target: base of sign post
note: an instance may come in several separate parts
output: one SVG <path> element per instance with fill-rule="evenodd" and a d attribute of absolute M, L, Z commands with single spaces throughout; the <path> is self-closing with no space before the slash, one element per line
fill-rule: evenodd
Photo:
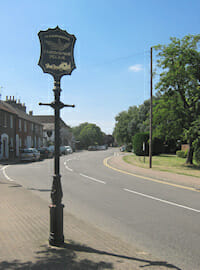
<path fill-rule="evenodd" d="M 49 206 L 50 210 L 50 229 L 49 244 L 55 246 L 60 246 L 64 244 L 63 225 L 63 210 L 64 206 L 63 204 L 59 204 L 57 205 L 51 205 Z"/>

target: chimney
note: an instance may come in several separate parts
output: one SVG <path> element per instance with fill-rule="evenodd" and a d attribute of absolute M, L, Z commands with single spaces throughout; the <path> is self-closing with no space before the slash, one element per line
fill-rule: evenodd
<path fill-rule="evenodd" d="M 26 113 L 26 108 L 25 103 L 23 103 L 21 109 L 23 111 Z"/>
<path fill-rule="evenodd" d="M 33 111 L 29 111 L 29 115 L 32 116 L 33 116 Z"/>
<path fill-rule="evenodd" d="M 25 103 L 21 104 L 19 98 L 17 102 L 14 98 L 14 95 L 12 99 L 11 100 L 11 95 L 9 100 L 7 96 L 6 97 L 6 102 L 16 108 L 26 113 L 26 108 Z"/>

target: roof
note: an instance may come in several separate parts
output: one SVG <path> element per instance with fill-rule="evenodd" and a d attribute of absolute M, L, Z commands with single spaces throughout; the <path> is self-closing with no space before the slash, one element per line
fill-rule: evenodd
<path fill-rule="evenodd" d="M 16 112 L 13 112 L 15 111 L 10 108 L 6 107 L 2 101 L 0 101 L 0 110 L 2 110 L 8 112 L 12 114 L 16 114 Z"/>
<path fill-rule="evenodd" d="M 40 121 L 36 121 L 38 120 L 33 117 L 34 116 L 29 115 L 25 112 L 15 107 L 10 104 L 7 103 L 3 101 L 1 101 L 1 105 L 2 103 L 5 109 L 6 107 L 7 111 L 12 112 L 12 113 L 17 115 L 18 117 L 31 122 L 35 123 L 39 125 L 42 125 Z"/>
<path fill-rule="evenodd" d="M 54 115 L 35 115 L 33 116 L 38 121 L 43 124 L 44 127 L 48 127 L 48 125 L 47 124 L 49 124 L 49 128 L 46 128 L 46 129 L 52 129 L 52 128 L 50 128 L 50 127 L 52 127 L 52 125 L 50 126 L 50 124 L 54 124 L 55 121 L 55 116 Z M 61 125 L 61 127 L 67 127 L 68 128 L 71 128 L 60 118 L 60 125 Z M 55 127 L 53 126 L 53 128 Z"/>

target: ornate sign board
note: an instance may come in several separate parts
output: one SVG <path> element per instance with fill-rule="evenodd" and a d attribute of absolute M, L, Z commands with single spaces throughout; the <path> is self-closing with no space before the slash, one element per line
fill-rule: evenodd
<path fill-rule="evenodd" d="M 76 68 L 74 60 L 74 46 L 76 39 L 75 35 L 71 35 L 57 26 L 55 29 L 49 29 L 45 31 L 40 31 L 38 34 L 40 41 L 41 46 L 41 50 L 40 59 L 38 65 L 42 68 L 43 72 L 51 74 L 54 78 L 59 79 L 64 75 L 71 75 L 72 71 Z"/>

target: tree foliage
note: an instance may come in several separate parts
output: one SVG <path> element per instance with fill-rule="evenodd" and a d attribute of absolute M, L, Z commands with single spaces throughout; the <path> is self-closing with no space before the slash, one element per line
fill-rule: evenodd
<path fill-rule="evenodd" d="M 171 137 L 177 138 L 184 135 L 190 146 L 188 153 L 187 162 L 192 164 L 193 154 L 194 129 L 190 128 L 196 120 L 200 114 L 200 54 L 199 49 L 200 35 L 187 35 L 183 39 L 171 38 L 171 42 L 167 45 L 159 45 L 155 47 L 158 51 L 158 66 L 161 70 L 159 82 L 156 87 L 162 96 L 155 109 L 155 114 L 154 125 L 158 136 Z"/>
<path fill-rule="evenodd" d="M 101 145 L 103 142 L 104 134 L 99 127 L 94 124 L 89 123 L 85 122 L 87 123 L 83 123 L 76 127 L 72 128 L 73 133 L 77 141 L 79 141 L 79 148 L 83 149 L 87 149 L 89 145 Z"/>
<path fill-rule="evenodd" d="M 116 140 L 119 144 L 127 144 L 132 143 L 132 138 L 136 133 L 148 131 L 148 118 L 150 105 L 150 101 L 146 100 L 143 104 L 137 107 L 138 106 L 132 106 L 126 111 L 120 112 L 115 118 L 116 122 L 115 127 L 113 134 Z"/>

